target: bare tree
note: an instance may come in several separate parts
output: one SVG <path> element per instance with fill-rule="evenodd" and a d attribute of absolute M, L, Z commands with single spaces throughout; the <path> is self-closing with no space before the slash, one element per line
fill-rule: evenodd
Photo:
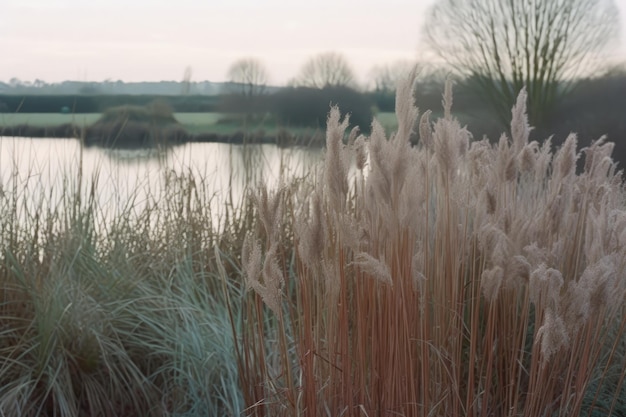
<path fill-rule="evenodd" d="M 263 64 L 259 60 L 252 58 L 244 58 L 233 63 L 228 70 L 228 77 L 231 82 L 235 84 L 235 88 L 243 95 L 247 97 L 257 96 L 265 93 L 269 77 L 268 72 Z"/>
<path fill-rule="evenodd" d="M 291 83 L 292 85 L 316 88 L 347 86 L 353 86 L 356 84 L 353 70 L 347 60 L 343 55 L 333 52 L 327 52 L 315 56 L 305 63 L 299 74 Z"/>
<path fill-rule="evenodd" d="M 415 62 L 404 60 L 400 60 L 395 62 L 381 66 L 374 66 L 370 72 L 371 85 L 376 92 L 392 93 L 395 92 L 398 82 L 404 79 L 413 71 L 419 72 L 421 67 Z"/>
<path fill-rule="evenodd" d="M 591 73 L 606 62 L 602 55 L 605 48 L 618 32 L 618 10 L 613 0 L 441 0 L 432 7 L 424 28 L 427 41 L 434 51 L 450 65 L 474 84 L 497 109 L 502 122 L 508 122 L 511 107 L 518 93 L 523 86 L 527 87 L 530 120 L 537 125 L 541 125 L 555 105 L 571 88 L 580 77 Z"/>

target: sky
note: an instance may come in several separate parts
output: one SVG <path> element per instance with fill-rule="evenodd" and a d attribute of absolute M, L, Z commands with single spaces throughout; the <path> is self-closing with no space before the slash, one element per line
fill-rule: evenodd
<path fill-rule="evenodd" d="M 432 59 L 420 39 L 421 26 L 428 8 L 435 0 L 319 0 L 313 1 L 289 0 L 0 0 L 0 81 L 8 82 L 13 77 L 28 81 L 39 79 L 49 82 L 68 80 L 89 81 L 117 80 L 138 81 L 182 80 L 187 67 L 192 68 L 192 81 L 226 81 L 228 68 L 236 59 L 252 57 L 262 61 L 270 75 L 270 84 L 283 85 L 297 74 L 302 65 L 315 54 L 332 51 L 343 54 L 351 64 L 360 82 L 366 82 L 373 67 L 401 60 L 422 61 Z M 626 0 L 615 0 L 620 8 L 622 25 L 621 43 L 614 55 L 626 58 Z"/>

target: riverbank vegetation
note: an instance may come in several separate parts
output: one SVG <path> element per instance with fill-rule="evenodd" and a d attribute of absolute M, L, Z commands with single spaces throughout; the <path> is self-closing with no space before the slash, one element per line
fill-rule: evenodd
<path fill-rule="evenodd" d="M 229 206 L 218 222 L 206 179 L 191 170 L 183 176 L 163 171 L 167 186 L 156 196 L 112 202 L 116 213 L 112 220 L 95 198 L 100 179 L 83 177 L 80 162 L 68 169 L 64 190 L 41 190 L 36 173 L 9 172 L 0 184 L 0 356 L 0 413 L 25 416 L 128 415 L 198 416 L 202 415 L 309 416 L 336 415 L 511 415 L 620 415 L 626 413 L 626 314 L 626 196 L 622 177 L 611 157 L 612 143 L 599 140 L 581 150 L 573 134 L 554 153 L 549 140 L 542 144 L 530 140 L 523 91 L 514 109 L 511 133 L 498 141 L 474 140 L 452 115 L 451 85 L 446 86 L 443 117 L 431 122 L 429 111 L 419 117 L 417 146 L 409 144 L 418 115 L 409 79 L 397 95 L 397 132 L 389 136 L 376 120 L 367 136 L 351 130 L 336 108 L 329 113 L 324 164 L 306 176 L 285 178 L 275 190 L 248 177 L 249 199 Z"/>

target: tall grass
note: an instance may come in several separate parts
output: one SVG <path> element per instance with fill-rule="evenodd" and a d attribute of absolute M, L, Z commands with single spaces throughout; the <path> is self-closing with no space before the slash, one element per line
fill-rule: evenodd
<path fill-rule="evenodd" d="M 471 141 L 471 134 L 451 116 L 452 92 L 449 84 L 444 95 L 444 117 L 432 123 L 426 111 L 419 121 L 419 146 L 411 147 L 408 141 L 418 113 L 413 103 L 411 79 L 398 89 L 396 108 L 399 130 L 387 138 L 381 125 L 374 120 L 369 138 L 352 131 L 347 146 L 343 141 L 348 122 L 335 107 L 328 116 L 326 161 L 307 187 L 283 186 L 272 192 L 262 185 L 252 194 L 258 225 L 248 234 L 241 255 L 242 274 L 249 292 L 242 305 L 230 305 L 231 314 L 243 314 L 233 320 L 240 380 L 248 416 L 541 416 L 622 415 L 626 411 L 624 381 L 626 373 L 626 318 L 624 314 L 626 283 L 626 216 L 623 180 L 610 156 L 614 145 L 601 139 L 579 152 L 574 134 L 554 153 L 549 139 L 542 144 L 530 140 L 523 90 L 512 112 L 511 138 L 504 135 L 494 144 L 485 140 Z M 577 173 L 577 161 L 584 155 L 584 167 Z"/>
<path fill-rule="evenodd" d="M 229 216 L 218 224 L 212 212 L 215 206 L 206 180 L 190 171 L 184 175 L 162 170 L 164 188 L 156 194 L 139 190 L 127 201 L 114 201 L 115 211 L 98 197 L 101 177 L 84 178 L 81 157 L 63 173 L 62 189 L 47 189 L 46 169 L 34 166 L 31 172 L 18 172 L 14 167 L 0 183 L 0 369 L 0 416 L 162 416 L 239 415 L 243 408 L 228 312 L 220 283 L 216 278 L 213 248 L 217 247 L 226 252 L 240 251 L 243 231 L 250 217 L 244 206 L 226 207 Z M 228 287 L 232 303 L 239 291 L 234 283 Z"/>

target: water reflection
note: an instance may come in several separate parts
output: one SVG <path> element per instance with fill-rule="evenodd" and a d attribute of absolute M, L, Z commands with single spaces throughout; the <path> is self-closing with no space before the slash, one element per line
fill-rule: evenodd
<path fill-rule="evenodd" d="M 142 202 L 167 196 L 167 189 L 172 186 L 171 179 L 191 175 L 203 186 L 203 190 L 209 197 L 216 217 L 220 217 L 220 207 L 227 203 L 238 204 L 244 196 L 246 185 L 260 181 L 271 184 L 277 184 L 281 174 L 291 176 L 304 176 L 321 158 L 321 151 L 317 149 L 293 148 L 279 148 L 273 145 L 232 145 L 220 143 L 190 143 L 163 150 L 107 150 L 91 147 L 81 147 L 78 141 L 71 139 L 37 139 L 0 137 L 0 195 L 11 195 L 19 200 L 27 211 L 49 209 L 53 207 L 59 211 L 66 202 L 68 193 L 80 189 L 84 196 L 93 195 L 97 207 L 105 218 L 114 216 L 124 210 L 140 210 Z"/>

